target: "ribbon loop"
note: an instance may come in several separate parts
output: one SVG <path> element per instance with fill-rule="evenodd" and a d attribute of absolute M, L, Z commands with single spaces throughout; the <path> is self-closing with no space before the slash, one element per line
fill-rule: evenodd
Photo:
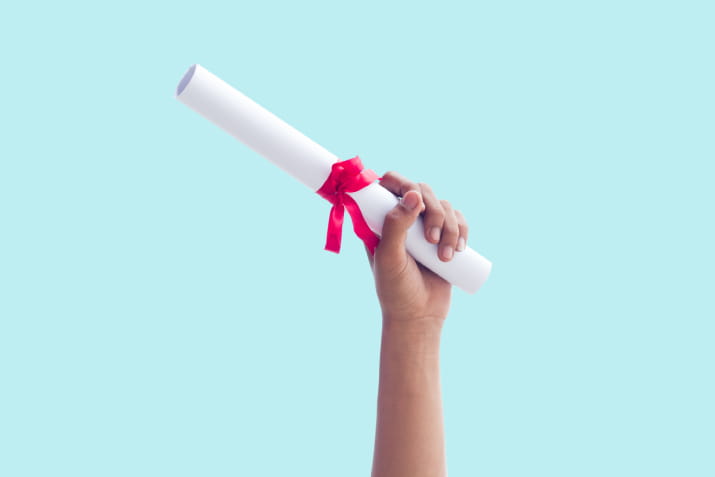
<path fill-rule="evenodd" d="M 344 212 L 346 208 L 353 223 L 353 228 L 357 236 L 364 242 L 370 253 L 374 254 L 375 248 L 379 242 L 379 238 L 368 226 L 357 203 L 348 193 L 357 191 L 369 185 L 379 178 L 375 172 L 364 168 L 358 156 L 334 163 L 331 168 L 331 172 L 325 182 L 316 192 L 332 204 L 329 218 L 325 249 L 336 253 L 340 251 L 342 236 L 342 227 L 344 220 Z"/>

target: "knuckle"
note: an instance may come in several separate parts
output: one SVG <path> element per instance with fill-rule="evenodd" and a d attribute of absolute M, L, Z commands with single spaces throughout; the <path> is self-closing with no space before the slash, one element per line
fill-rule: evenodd
<path fill-rule="evenodd" d="M 420 190 L 419 186 L 415 183 L 411 181 L 406 181 L 403 186 L 404 193 L 405 193 L 411 190 L 415 190 L 419 192 Z"/>
<path fill-rule="evenodd" d="M 467 235 L 469 231 L 469 226 L 466 221 L 461 211 L 455 209 L 454 212 L 455 216 L 456 216 L 459 229 L 459 232 L 461 236 L 467 236 Z"/>
<path fill-rule="evenodd" d="M 387 213 L 385 217 L 385 222 L 388 223 L 396 222 L 397 221 L 401 218 L 402 214 L 400 210 L 396 208 L 394 208 Z"/>
<path fill-rule="evenodd" d="M 442 233 L 443 238 L 449 241 L 454 240 L 455 242 L 459 235 L 459 228 L 456 223 L 449 223 L 444 226 Z"/>
<path fill-rule="evenodd" d="M 444 222 L 446 215 L 444 211 L 439 209 L 433 209 L 429 210 L 425 218 L 425 221 L 431 224 L 440 224 L 440 225 Z"/>
<path fill-rule="evenodd" d="M 452 210 L 452 207 L 449 201 L 443 199 L 439 201 L 441 202 L 440 203 L 445 210 Z"/>
<path fill-rule="evenodd" d="M 423 182 L 419 182 L 417 185 L 425 192 L 432 192 L 432 191 L 431 187 L 427 184 Z"/>

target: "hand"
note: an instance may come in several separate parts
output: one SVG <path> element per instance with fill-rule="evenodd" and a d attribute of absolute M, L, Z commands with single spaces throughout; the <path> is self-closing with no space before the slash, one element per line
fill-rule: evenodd
<path fill-rule="evenodd" d="M 446 262 L 452 259 L 454 254 L 463 251 L 466 247 L 468 227 L 462 214 L 445 200 L 438 200 L 429 186 L 423 183 L 414 183 L 394 172 L 388 172 L 380 179 L 380 184 L 401 198 L 400 203 L 386 215 L 382 231 L 382 237 L 373 257 L 367 254 L 374 274 L 377 293 L 381 306 L 384 320 L 435 320 L 441 323 L 448 314 L 451 297 L 451 284 L 413 259 L 404 248 L 407 231 L 421 213 L 424 215 L 424 234 L 427 241 L 439 245 L 439 259 Z"/>

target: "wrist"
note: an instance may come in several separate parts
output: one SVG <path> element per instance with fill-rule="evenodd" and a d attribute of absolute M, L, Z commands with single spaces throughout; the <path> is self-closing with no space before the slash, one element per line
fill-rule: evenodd
<path fill-rule="evenodd" d="M 380 358 L 380 389 L 386 399 L 396 398 L 401 400 L 407 397 L 424 396 L 439 386 L 439 361 L 441 334 L 441 320 L 427 319 L 393 320 L 385 320 L 383 325 Z"/>
<path fill-rule="evenodd" d="M 441 337 L 441 333 L 444 320 L 430 317 L 403 319 L 392 317 L 383 316 L 383 344 L 389 343 L 398 350 L 411 351 L 425 351 L 438 350 Z"/>
<path fill-rule="evenodd" d="M 413 316 L 407 316 L 403 314 L 389 313 L 382 312 L 383 329 L 387 328 L 406 331 L 415 330 L 421 330 L 427 332 L 436 332 L 441 331 L 446 318 L 425 315 Z"/>

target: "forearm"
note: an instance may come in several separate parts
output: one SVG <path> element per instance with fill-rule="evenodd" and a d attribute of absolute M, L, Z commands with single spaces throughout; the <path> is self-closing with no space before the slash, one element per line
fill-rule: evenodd
<path fill-rule="evenodd" d="M 440 477 L 446 475 L 443 423 L 439 371 L 439 349 L 442 320 L 383 320 L 376 434 L 373 468 L 373 477 Z"/>

